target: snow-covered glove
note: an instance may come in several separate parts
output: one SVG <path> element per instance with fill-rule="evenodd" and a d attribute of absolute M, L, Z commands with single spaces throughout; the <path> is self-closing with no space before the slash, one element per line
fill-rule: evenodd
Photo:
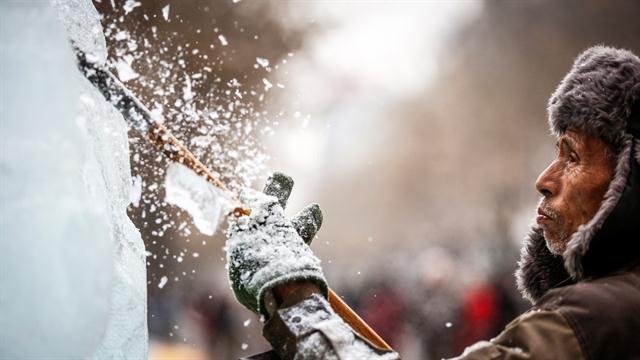
<path fill-rule="evenodd" d="M 232 221 L 227 232 L 228 239 L 226 243 L 228 277 L 232 288 L 238 301 L 251 311 L 265 316 L 269 315 L 265 303 L 265 297 L 273 298 L 272 289 L 279 285 L 301 280 L 310 281 L 318 286 L 327 298 L 327 284 L 320 265 L 320 260 L 314 256 L 308 244 L 312 240 L 322 223 L 322 214 L 317 203 L 307 206 L 291 220 L 287 220 L 284 215 L 284 209 L 293 185 L 293 180 L 284 174 L 275 173 L 268 179 L 264 193 L 249 189 L 243 190 L 240 196 L 242 202 L 251 209 L 251 215 L 237 218 Z"/>

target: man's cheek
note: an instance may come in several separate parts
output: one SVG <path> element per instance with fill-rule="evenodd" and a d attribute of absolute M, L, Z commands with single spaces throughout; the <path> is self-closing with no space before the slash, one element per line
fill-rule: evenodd
<path fill-rule="evenodd" d="M 566 230 L 572 233 L 576 231 L 579 226 L 589 221 L 591 216 L 591 207 L 587 200 L 591 197 L 588 191 L 584 191 L 584 189 L 577 188 L 567 196 L 567 204 L 569 205 L 567 209 L 564 221 Z"/>
<path fill-rule="evenodd" d="M 605 192 L 600 189 L 590 189 L 590 191 L 585 191 L 579 199 L 576 199 L 575 220 L 579 223 L 576 225 L 581 225 L 586 223 L 590 221 L 599 209 L 601 205 L 603 196 L 599 195 Z"/>

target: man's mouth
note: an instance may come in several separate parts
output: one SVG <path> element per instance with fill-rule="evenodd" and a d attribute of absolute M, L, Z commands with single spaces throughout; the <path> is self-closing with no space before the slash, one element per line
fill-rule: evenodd
<path fill-rule="evenodd" d="M 550 221 L 551 221 L 551 218 L 540 208 L 538 208 L 536 220 L 537 224 L 539 225 L 543 225 L 543 223 Z"/>
<path fill-rule="evenodd" d="M 557 215 L 553 210 L 549 208 L 549 206 L 543 203 L 541 203 L 539 207 L 537 209 L 537 215 L 536 220 L 537 224 L 542 226 L 543 225 L 547 224 L 556 220 L 558 216 Z"/>

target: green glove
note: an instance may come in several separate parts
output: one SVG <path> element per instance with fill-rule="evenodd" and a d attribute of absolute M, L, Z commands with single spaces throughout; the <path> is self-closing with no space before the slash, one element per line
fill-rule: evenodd
<path fill-rule="evenodd" d="M 227 232 L 228 239 L 226 243 L 228 277 L 237 300 L 251 311 L 268 316 L 264 301 L 265 296 L 276 286 L 294 281 L 302 280 L 311 281 L 318 285 L 326 298 L 327 294 L 327 285 L 320 264 L 320 260 L 314 256 L 308 245 L 322 224 L 322 215 L 318 204 L 309 205 L 289 221 L 284 216 L 284 209 L 293 185 L 293 180 L 284 174 L 274 173 L 267 182 L 264 193 L 249 189 L 243 190 L 240 197 L 243 203 L 251 209 L 251 215 L 233 220 Z"/>

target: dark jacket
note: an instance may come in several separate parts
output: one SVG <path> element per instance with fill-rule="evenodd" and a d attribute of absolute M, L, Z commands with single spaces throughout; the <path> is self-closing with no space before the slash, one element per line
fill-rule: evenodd
<path fill-rule="evenodd" d="M 518 317 L 506 327 L 496 338 L 470 346 L 459 359 L 469 360 L 484 359 L 640 359 L 640 279 L 640 262 L 636 256 L 636 261 L 604 275 L 591 277 L 575 282 L 568 277 L 562 280 L 539 297 L 531 310 Z M 549 273 L 549 278 L 562 275 Z"/>
<path fill-rule="evenodd" d="M 549 101 L 549 122 L 552 130 L 557 136 L 569 129 L 595 134 L 605 141 L 617 153 L 615 172 L 598 210 L 589 222 L 580 226 L 570 237 L 563 256 L 553 255 L 548 249 L 541 229 L 534 226 L 524 245 L 516 276 L 519 289 L 534 305 L 532 309 L 514 320 L 496 338 L 469 346 L 458 359 L 640 359 L 640 58 L 625 50 L 596 46 L 582 52 Z M 300 303 L 278 311 L 265 327 L 265 335 L 282 359 L 398 359 L 398 354 L 380 352 L 350 330 L 345 331 L 345 324 L 333 313 L 324 299 L 317 295 Z"/>
<path fill-rule="evenodd" d="M 531 310 L 516 318 L 496 338 L 471 345 L 458 359 L 469 360 L 508 359 L 576 359 L 640 359 L 640 261 L 632 265 L 601 277 L 590 278 L 567 285 L 561 284 L 545 293 Z M 326 301 L 317 295 L 293 306 L 281 309 L 265 328 L 265 335 L 283 359 L 399 359 L 399 355 L 381 351 L 352 333 L 348 337 L 344 327 L 341 331 L 332 331 L 341 326 L 339 317 L 331 312 Z M 360 347 L 364 345 L 372 350 L 366 357 L 338 356 L 351 353 L 358 342 Z M 314 324 L 301 324 L 300 317 L 315 317 L 318 321 Z"/>
<path fill-rule="evenodd" d="M 516 280 L 524 296 L 533 302 L 533 308 L 514 320 L 494 339 L 477 343 L 469 347 L 457 359 L 471 360 L 480 359 L 640 359 L 640 162 L 636 161 L 635 150 L 625 155 L 630 166 L 625 169 L 625 185 L 616 193 L 617 201 L 607 213 L 607 217 L 588 238 L 574 237 L 580 241 L 587 239 L 586 250 L 581 247 L 569 247 L 563 256 L 553 255 L 547 248 L 541 229 L 534 227 L 523 247 Z M 264 334 L 282 359 L 399 359 L 399 355 L 377 349 L 354 333 L 330 308 L 327 302 L 318 294 L 302 302 L 279 310 L 265 326 Z M 589 230 L 587 225 L 580 230 Z"/>

